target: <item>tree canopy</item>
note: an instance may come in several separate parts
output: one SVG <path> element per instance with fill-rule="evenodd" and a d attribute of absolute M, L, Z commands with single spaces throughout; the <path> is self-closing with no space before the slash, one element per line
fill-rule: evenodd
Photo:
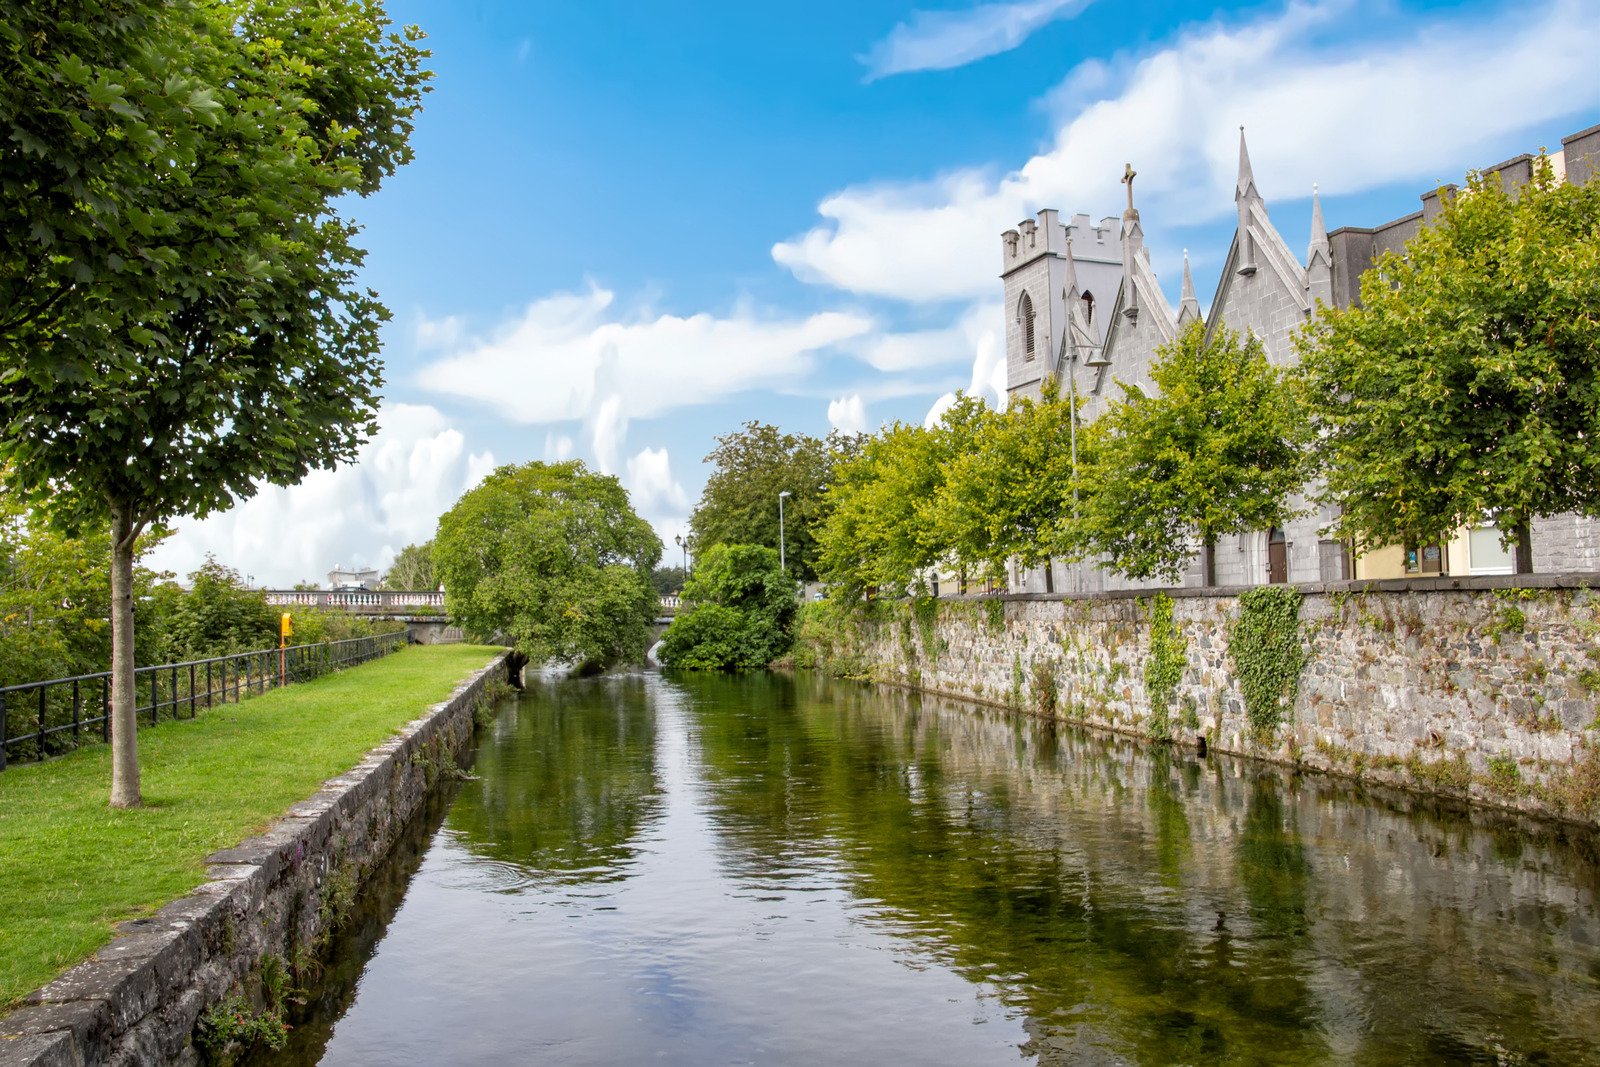
<path fill-rule="evenodd" d="M 420 545 L 412 544 L 406 546 L 399 551 L 383 579 L 383 588 L 391 590 L 433 590 L 439 587 L 435 576 L 432 556 L 433 542 L 430 540 Z"/>
<path fill-rule="evenodd" d="M 1056 381 L 1048 379 L 1038 402 L 1028 397 L 1013 401 L 1003 412 L 987 413 L 976 421 L 968 448 L 949 445 L 946 475 L 933 515 L 938 538 L 955 564 L 992 580 L 1003 580 L 1009 560 L 1030 568 L 1047 559 L 1060 524 L 1070 516 L 1073 484 L 1071 406 L 1060 398 Z"/>
<path fill-rule="evenodd" d="M 1548 159 L 1539 159 L 1531 181 L 1512 193 L 1494 177 L 1469 175 L 1465 188 L 1445 198 L 1443 212 L 1409 242 L 1403 255 L 1388 253 L 1362 279 L 1360 305 L 1323 311 L 1299 339 L 1303 378 L 1322 442 L 1327 493 L 1342 509 L 1341 530 L 1364 547 L 1387 543 L 1423 544 L 1445 538 L 1464 525 L 1495 523 L 1509 533 L 1526 528 L 1532 518 L 1566 511 L 1600 516 L 1600 256 L 1600 180 L 1576 186 L 1555 178 Z"/>
<path fill-rule="evenodd" d="M 821 576 L 837 594 L 852 600 L 874 589 L 881 595 L 896 596 L 921 587 L 926 569 L 951 560 L 950 525 L 939 522 L 938 511 L 954 459 L 972 451 L 993 420 L 995 414 L 976 398 L 962 396 L 932 428 L 895 422 L 866 440 L 857 453 L 838 465 L 828 490 L 826 521 L 819 533 Z"/>
<path fill-rule="evenodd" d="M 592 473 L 577 460 L 551 464 L 536 462 L 500 467 L 441 516 L 433 548 L 435 572 L 446 590 L 450 615 L 472 636 L 488 640 L 498 635 L 531 663 L 563 662 L 591 671 L 642 659 L 658 601 L 650 576 L 663 549 L 651 526 L 635 514 L 620 483 L 613 477 Z"/>
<path fill-rule="evenodd" d="M 777 551 L 758 545 L 715 545 L 703 557 L 684 588 L 683 605 L 665 634 L 660 658 L 670 667 L 703 670 L 743 670 L 763 667 L 789 650 L 798 603 L 794 580 L 782 570 Z"/>
<path fill-rule="evenodd" d="M 110 526 L 115 738 L 112 804 L 139 804 L 133 697 L 132 553 L 140 532 L 167 519 L 222 510 L 264 484 L 295 484 L 310 470 L 348 459 L 371 429 L 381 376 L 378 329 L 389 313 L 355 278 L 363 253 L 352 243 L 358 229 L 339 211 L 349 194 L 367 195 L 411 155 L 409 136 L 427 79 L 417 29 L 394 32 L 377 0 L 338 0 L 312 5 L 266 0 L 106 4 L 77 0 L 48 5 L 0 1 L 0 212 L 7 220 L 0 246 L 0 285 L 10 305 L 0 313 L 0 461 L 11 461 L 14 488 L 67 533 Z"/>
<path fill-rule="evenodd" d="M 780 542 L 779 493 L 789 491 L 783 514 L 783 539 L 789 573 L 802 582 L 817 576 L 816 529 L 820 522 L 824 493 L 838 455 L 851 452 L 856 439 L 835 433 L 825 440 L 804 434 L 790 434 L 768 424 L 751 421 L 738 431 L 717 437 L 718 446 L 704 459 L 714 467 L 689 521 L 695 543 L 702 553 L 715 544 L 759 544 L 778 549 Z"/>
<path fill-rule="evenodd" d="M 1148 396 L 1136 386 L 1122 385 L 1124 396 L 1085 429 L 1080 440 L 1080 492 L 1077 519 L 1064 522 L 1059 539 L 1064 554 L 1082 558 L 1103 553 L 1110 568 L 1129 577 L 1178 581 L 1197 550 L 1213 547 L 1221 536 L 1282 525 L 1294 514 L 1291 498 L 1305 488 L 1311 439 L 1304 413 L 1283 372 L 1270 364 L 1259 341 L 1220 327 L 1208 338 L 1203 324 L 1193 323 L 1161 351 L 1150 375 L 1159 392 Z"/>

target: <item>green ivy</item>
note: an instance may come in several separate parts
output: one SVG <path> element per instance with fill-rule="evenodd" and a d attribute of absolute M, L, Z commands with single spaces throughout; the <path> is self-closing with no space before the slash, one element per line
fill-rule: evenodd
<path fill-rule="evenodd" d="M 1150 628 L 1149 650 L 1150 656 L 1145 668 L 1145 686 L 1152 714 L 1159 712 L 1164 719 L 1174 700 L 1186 666 L 1186 644 L 1174 620 L 1172 599 L 1162 592 L 1149 600 L 1147 606 Z"/>
<path fill-rule="evenodd" d="M 1247 590 L 1239 598 L 1239 613 L 1229 632 L 1229 649 L 1251 727 L 1259 737 L 1270 738 L 1282 722 L 1285 707 L 1292 708 L 1298 693 L 1300 675 L 1308 656 L 1302 644 L 1298 617 L 1302 599 L 1299 589 L 1283 585 L 1268 585 Z"/>
<path fill-rule="evenodd" d="M 922 644 L 924 654 L 930 663 L 937 663 L 942 647 L 937 627 L 939 612 L 939 601 L 934 597 L 916 597 L 911 604 Z"/>
<path fill-rule="evenodd" d="M 997 598 L 984 600 L 985 609 L 989 630 L 993 633 L 1001 632 L 1004 628 L 1005 622 L 1005 602 Z"/>

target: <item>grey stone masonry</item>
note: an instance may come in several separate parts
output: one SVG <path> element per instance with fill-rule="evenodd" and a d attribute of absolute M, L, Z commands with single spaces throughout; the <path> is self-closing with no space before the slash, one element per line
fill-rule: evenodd
<path fill-rule="evenodd" d="M 22 1007 L 0 1019 L 0 1065 L 38 1067 L 95 1064 L 196 1064 L 202 1059 L 191 1037 L 205 1009 L 247 988 L 268 953 L 291 961 L 314 944 L 341 897 L 347 905 L 363 875 L 379 863 L 444 771 L 471 741 L 473 707 L 491 678 L 506 671 L 503 653 L 390 740 L 378 746 L 350 771 L 330 780 L 261 835 L 208 857 L 208 881 L 148 918 L 122 923 L 117 937 L 88 960 L 26 997 Z"/>
<path fill-rule="evenodd" d="M 1600 593 L 1600 574 L 1424 579 L 1303 584 L 1297 631 L 1303 658 L 1292 702 L 1281 706 L 1281 723 L 1265 733 L 1251 726 L 1230 645 L 1241 612 L 1240 589 L 1167 589 L 1183 669 L 1171 701 L 1153 704 L 1146 682 L 1152 656 L 1152 593 L 1126 591 L 1083 596 L 1022 595 L 937 601 L 932 619 L 917 615 L 911 604 L 893 604 L 809 646 L 821 665 L 870 680 L 1020 709 L 1148 738 L 1193 745 L 1534 814 L 1600 826 Z"/>

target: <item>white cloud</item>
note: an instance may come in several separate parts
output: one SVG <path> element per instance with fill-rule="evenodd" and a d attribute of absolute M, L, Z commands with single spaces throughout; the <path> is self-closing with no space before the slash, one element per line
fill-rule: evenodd
<path fill-rule="evenodd" d="M 827 418 L 832 428 L 847 434 L 865 433 L 869 429 L 865 404 L 859 393 L 831 400 L 827 409 Z"/>
<path fill-rule="evenodd" d="M 544 462 L 560 462 L 572 457 L 574 445 L 573 439 L 569 436 L 551 431 L 546 434 L 544 449 Z"/>
<path fill-rule="evenodd" d="M 988 3 L 963 11 L 914 11 L 908 21 L 898 24 L 885 39 L 875 44 L 861 61 L 869 67 L 868 81 L 904 72 L 953 69 L 1018 47 L 1033 32 L 1052 21 L 1078 15 L 1092 0 L 1020 0 L 1016 2 Z"/>
<path fill-rule="evenodd" d="M 460 317 L 451 315 L 440 319 L 432 319 L 424 315 L 417 318 L 415 326 L 415 342 L 418 348 L 424 350 L 449 348 L 459 344 L 464 335 L 465 324 Z"/>
<path fill-rule="evenodd" d="M 495 467 L 493 454 L 468 452 L 465 438 L 433 407 L 398 404 L 380 410 L 380 431 L 362 447 L 356 462 L 330 471 L 313 471 L 298 487 L 267 487 L 227 512 L 197 521 L 178 521 L 177 534 L 157 549 L 147 564 L 185 576 L 199 566 L 208 552 L 263 585 L 285 587 L 303 578 L 321 582 L 336 563 L 387 566 L 401 547 L 433 537 L 438 516 Z"/>
<path fill-rule="evenodd" d="M 687 493 L 672 473 L 669 454 L 666 448 L 646 448 L 627 460 L 627 485 L 633 506 L 638 513 L 646 517 L 673 515 L 681 517 L 687 512 L 689 505 Z"/>
<path fill-rule="evenodd" d="M 1097 213 L 1120 203 L 1122 163 L 1132 160 L 1139 172 L 1137 191 L 1147 230 L 1218 219 L 1233 210 L 1238 125 L 1247 125 L 1257 182 L 1268 197 L 1302 197 L 1319 181 L 1325 195 L 1357 192 L 1402 180 L 1426 183 L 1458 177 L 1489 144 L 1600 103 L 1600 23 L 1591 0 L 1562 0 L 1486 18 L 1478 9 L 1412 22 L 1410 37 L 1385 36 L 1329 46 L 1317 36 L 1337 13 L 1342 26 L 1361 24 L 1352 4 L 1293 4 L 1275 16 L 1241 26 L 1201 26 L 1142 56 L 1091 62 L 1071 73 L 1052 100 L 1063 112 L 1050 146 L 1010 173 L 963 169 L 929 181 L 852 186 L 823 200 L 818 209 L 824 224 L 772 248 L 773 258 L 803 280 L 857 292 L 920 302 L 982 297 L 993 293 L 1002 231 L 1043 206 Z"/>
<path fill-rule="evenodd" d="M 813 354 L 862 335 L 872 328 L 871 319 L 855 314 L 828 311 L 801 318 L 763 317 L 745 309 L 722 319 L 703 313 L 685 317 L 667 315 L 627 322 L 612 311 L 613 293 L 597 288 L 583 294 L 559 294 L 535 301 L 516 322 L 422 369 L 418 382 L 425 388 L 482 401 L 518 423 L 545 423 L 586 418 L 616 398 L 615 411 L 591 426 L 590 433 L 614 442 L 629 419 L 654 417 L 679 408 L 708 403 L 752 389 L 773 386 L 801 377 L 811 368 Z"/>

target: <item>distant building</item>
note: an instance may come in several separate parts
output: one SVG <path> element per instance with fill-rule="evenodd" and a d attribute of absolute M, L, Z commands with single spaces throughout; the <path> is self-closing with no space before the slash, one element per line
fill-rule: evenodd
<path fill-rule="evenodd" d="M 1084 398 L 1084 418 L 1093 420 L 1117 397 L 1116 380 L 1152 389 L 1148 373 L 1158 351 L 1187 323 L 1202 319 L 1186 254 L 1179 308 L 1171 307 L 1152 271 L 1129 169 L 1127 211 L 1092 225 L 1084 214 L 1063 225 L 1053 209 L 1002 234 L 1009 397 L 1036 396 L 1046 375 L 1057 375 L 1066 394 Z M 1242 130 L 1235 196 L 1238 224 L 1209 310 L 1203 319 L 1209 333 L 1220 325 L 1258 338 L 1272 363 L 1283 366 L 1296 360 L 1291 338 L 1316 312 L 1317 302 L 1340 308 L 1359 302 L 1359 278 L 1384 251 L 1397 251 L 1440 211 L 1453 186 L 1425 194 L 1421 211 L 1370 229 L 1347 227 L 1328 233 L 1316 194 L 1304 264 L 1274 226 L 1255 180 Z M 1512 564 L 1495 528 L 1463 529 L 1446 545 L 1385 547 L 1351 561 L 1347 546 L 1326 534 L 1338 512 L 1326 506 L 1280 528 L 1221 538 L 1214 554 L 1217 584 L 1236 585 L 1418 575 L 1510 573 Z M 1534 562 L 1539 571 L 1600 570 L 1600 524 L 1571 514 L 1535 520 L 1532 531 Z M 1014 591 L 1069 592 L 1152 586 L 1162 583 L 1129 581 L 1090 562 L 1078 565 L 1057 564 L 1012 576 Z M 1567 137 L 1551 159 L 1557 175 L 1578 183 L 1600 171 L 1600 125 Z M 1532 177 L 1533 156 L 1523 155 L 1486 169 L 1514 188 Z M 1182 584 L 1201 585 L 1203 571 L 1197 558 Z"/>
<path fill-rule="evenodd" d="M 378 588 L 381 578 L 378 570 L 366 567 L 354 567 L 346 568 L 337 564 L 328 574 L 328 588 L 334 590 L 359 588 L 371 590 Z"/>

